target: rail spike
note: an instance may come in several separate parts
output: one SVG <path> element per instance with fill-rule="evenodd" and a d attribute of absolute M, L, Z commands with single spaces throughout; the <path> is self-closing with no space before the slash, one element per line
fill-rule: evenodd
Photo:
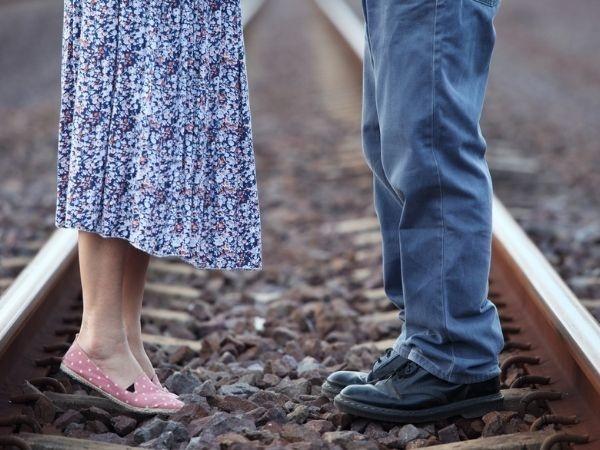
<path fill-rule="evenodd" d="M 575 416 L 571 416 L 555 415 L 550 414 L 548 415 L 544 415 L 535 420 L 530 427 L 530 431 L 538 431 L 543 427 L 550 424 L 573 425 L 579 423 L 579 419 Z"/>
<path fill-rule="evenodd" d="M 540 450 L 552 450 L 555 444 L 562 443 L 584 444 L 589 441 L 589 436 L 583 435 L 570 434 L 566 432 L 561 432 L 554 434 L 545 439 L 540 448 Z"/>
<path fill-rule="evenodd" d="M 506 380 L 506 376 L 509 368 L 514 365 L 521 364 L 525 364 L 536 365 L 540 363 L 540 358 L 536 356 L 519 355 L 515 355 L 508 358 L 502 363 L 501 368 L 501 373 L 500 377 L 503 382 Z"/>
<path fill-rule="evenodd" d="M 21 414 L 15 414 L 11 415 L 0 417 L 0 426 L 16 426 L 19 430 L 21 426 L 25 425 L 30 427 L 33 432 L 37 433 L 41 433 L 41 427 L 39 423 L 33 418 L 27 415 Z"/>
<path fill-rule="evenodd" d="M 541 385 L 548 385 L 552 379 L 550 377 L 533 375 L 524 375 L 514 380 L 509 387 L 511 388 L 521 388 L 525 386 L 529 386 L 534 384 Z"/>
<path fill-rule="evenodd" d="M 543 391 L 537 390 L 531 392 L 527 394 L 520 400 L 519 407 L 519 412 L 522 417 L 525 414 L 530 403 L 541 400 L 547 401 L 551 401 L 563 399 L 567 395 L 561 392 L 549 391 Z"/>
<path fill-rule="evenodd" d="M 0 436 L 0 447 L 7 447 L 9 446 L 16 447 L 22 450 L 32 450 L 32 448 L 26 441 L 19 437 L 14 435 L 8 435 L 4 436 Z"/>
<path fill-rule="evenodd" d="M 56 379 L 51 377 L 39 377 L 35 378 L 29 379 L 29 383 L 39 389 L 50 388 L 55 392 L 66 393 L 66 389 L 62 383 Z"/>

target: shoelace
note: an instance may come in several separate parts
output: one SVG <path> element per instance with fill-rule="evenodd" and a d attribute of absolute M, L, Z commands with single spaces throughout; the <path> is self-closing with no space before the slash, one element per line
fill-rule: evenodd
<path fill-rule="evenodd" d="M 418 367 L 418 365 L 413 362 L 409 360 L 407 362 L 389 374 L 384 380 L 386 381 L 396 376 L 399 378 L 407 378 L 415 372 Z"/>
<path fill-rule="evenodd" d="M 411 375 L 415 372 L 418 367 L 415 363 L 409 360 L 404 364 L 394 371 L 394 372 L 392 376 L 396 375 L 400 378 L 405 378 Z"/>
<path fill-rule="evenodd" d="M 393 348 L 387 348 L 384 352 L 384 353 L 379 356 L 372 364 L 371 366 L 371 370 L 373 370 L 375 366 L 381 362 L 384 358 L 389 358 L 390 355 L 393 350 Z"/>

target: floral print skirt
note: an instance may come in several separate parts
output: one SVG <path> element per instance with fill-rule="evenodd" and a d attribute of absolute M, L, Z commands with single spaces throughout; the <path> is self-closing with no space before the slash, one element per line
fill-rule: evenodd
<path fill-rule="evenodd" d="M 59 134 L 56 225 L 128 240 L 134 246 L 152 255 L 178 257 L 200 268 L 255 269 L 261 266 L 260 224 L 239 0 L 65 0 L 62 57 L 62 95 Z"/>

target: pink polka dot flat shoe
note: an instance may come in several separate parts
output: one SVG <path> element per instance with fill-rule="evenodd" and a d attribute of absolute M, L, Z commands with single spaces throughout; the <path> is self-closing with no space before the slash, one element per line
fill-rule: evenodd
<path fill-rule="evenodd" d="M 79 382 L 95 390 L 124 408 L 131 411 L 144 414 L 173 413 L 181 409 L 185 405 L 175 395 L 158 386 L 145 374 L 140 375 L 131 386 L 125 389 L 118 386 L 94 363 L 75 341 L 65 355 L 60 367 L 62 371 Z"/>
<path fill-rule="evenodd" d="M 177 394 L 175 394 L 171 392 L 165 387 L 162 385 L 157 375 L 155 373 L 151 379 L 152 383 L 164 392 L 167 393 L 172 396 L 177 398 L 178 397 Z"/>

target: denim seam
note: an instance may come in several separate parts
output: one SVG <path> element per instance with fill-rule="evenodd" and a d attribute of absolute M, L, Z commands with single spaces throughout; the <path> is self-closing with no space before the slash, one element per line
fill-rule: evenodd
<path fill-rule="evenodd" d="M 498 5 L 499 1 L 500 0 L 474 0 L 474 1 L 479 3 L 490 7 L 494 7 Z"/>
<path fill-rule="evenodd" d="M 451 376 L 448 374 L 441 372 L 434 363 L 425 356 L 414 349 L 402 344 L 395 349 L 401 357 L 403 357 L 415 363 L 428 372 L 436 377 L 448 382 L 456 384 L 467 384 L 485 381 L 499 375 L 499 368 L 496 368 L 485 374 L 477 376 Z"/>
<path fill-rule="evenodd" d="M 447 321 L 447 308 L 445 278 L 445 243 L 446 227 L 444 217 L 444 203 L 442 179 L 436 153 L 436 149 L 438 144 L 438 137 L 439 133 L 436 133 L 436 127 L 437 123 L 436 118 L 436 101 L 437 65 L 440 48 L 438 32 L 438 15 L 440 0 L 435 0 L 435 4 L 433 28 L 432 70 L 432 111 L 431 150 L 436 169 L 437 174 L 440 198 L 440 202 L 441 224 L 442 228 L 441 237 L 441 246 L 440 283 L 442 302 L 444 335 L 449 342 L 452 356 L 452 361 L 447 375 L 451 377 L 455 364 L 455 356 L 454 345 L 449 337 Z"/>
<path fill-rule="evenodd" d="M 373 174 L 374 178 L 377 178 L 400 204 L 403 208 L 405 201 L 398 194 L 392 185 L 383 162 L 381 139 L 381 132 L 379 128 L 378 132 L 379 134 L 380 152 L 378 162 L 381 166 L 383 177 L 378 177 L 378 171 L 374 170 L 375 164 L 369 163 L 369 158 L 365 158 L 369 167 Z M 368 54 L 371 65 L 373 77 L 373 83 L 376 84 L 377 80 L 375 74 L 376 69 L 375 60 L 369 28 L 368 7 L 367 1 L 363 0 L 363 13 L 365 21 L 365 55 L 368 49 Z M 375 95 L 374 101 L 376 110 L 378 111 L 377 104 L 377 96 Z M 362 64 L 368 64 L 366 57 Z"/>
<path fill-rule="evenodd" d="M 374 55 L 372 50 L 372 46 L 371 39 L 369 31 L 368 6 L 365 0 L 363 4 L 363 8 L 365 27 L 365 35 L 366 45 L 368 46 L 371 63 L 374 71 L 375 69 Z M 375 83 L 375 76 L 374 81 Z"/>

